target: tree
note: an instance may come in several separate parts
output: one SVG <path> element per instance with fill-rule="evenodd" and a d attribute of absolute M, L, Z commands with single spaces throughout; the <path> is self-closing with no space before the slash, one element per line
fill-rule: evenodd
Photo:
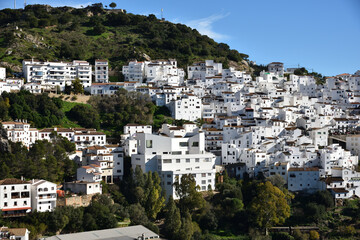
<path fill-rule="evenodd" d="M 186 211 L 181 221 L 181 227 L 177 234 L 176 235 L 176 239 L 179 240 L 190 240 L 194 232 L 194 229 L 191 216 L 189 212 L 187 211 Z"/>
<path fill-rule="evenodd" d="M 90 106 L 79 104 L 80 105 L 75 105 L 67 114 L 67 115 L 71 120 L 76 121 L 77 121 L 80 126 L 87 128 L 91 128 L 100 129 L 100 119 L 99 115 L 95 109 Z"/>
<path fill-rule="evenodd" d="M 108 5 L 113 9 L 118 5 L 114 2 L 113 2 L 110 4 Z"/>
<path fill-rule="evenodd" d="M 264 183 L 258 183 L 256 191 L 256 196 L 253 198 L 248 207 L 249 217 L 250 215 L 250 221 L 258 227 L 266 229 L 274 225 L 284 223 L 287 218 L 290 217 L 290 207 L 287 201 L 289 197 L 284 194 L 280 189 L 272 185 L 271 182 L 268 181 Z"/>
<path fill-rule="evenodd" d="M 179 203 L 181 211 L 184 212 L 187 210 L 192 211 L 196 209 L 196 208 L 200 208 L 204 206 L 205 202 L 200 192 L 198 192 L 200 186 L 196 186 L 196 182 L 194 178 L 191 174 L 185 174 L 181 176 L 181 180 L 177 177 L 175 182 L 174 185 L 176 193 L 176 195 L 180 198 Z"/>
<path fill-rule="evenodd" d="M 165 233 L 168 238 L 177 235 L 177 234 L 181 227 L 181 219 L 180 212 L 174 201 L 172 196 L 170 196 L 167 204 L 165 208 L 166 214 L 165 212 L 164 231 Z"/>
<path fill-rule="evenodd" d="M 82 84 L 79 78 L 76 78 L 72 83 L 72 90 L 74 94 L 82 94 L 84 93 L 84 89 Z"/>
<path fill-rule="evenodd" d="M 286 182 L 283 177 L 282 177 L 278 174 L 274 175 L 273 175 L 267 178 L 267 180 L 271 182 L 272 184 L 273 185 L 279 188 L 280 189 L 282 189 L 286 183 Z"/>
<path fill-rule="evenodd" d="M 94 35 L 100 35 L 106 31 L 106 29 L 104 25 L 100 23 L 96 24 L 93 28 L 93 31 Z"/>
<path fill-rule="evenodd" d="M 316 240 L 320 239 L 320 236 L 318 232 L 314 230 L 312 230 L 308 233 L 310 234 L 310 238 L 308 239 L 312 240 Z"/>
<path fill-rule="evenodd" d="M 152 173 L 151 171 L 147 173 L 147 177 L 145 185 L 145 200 L 144 205 L 146 210 L 147 216 L 151 219 L 156 219 L 157 215 L 160 211 L 164 205 L 165 199 L 162 195 L 162 189 L 160 185 L 161 180 L 160 179 L 160 178 L 156 172 Z"/>

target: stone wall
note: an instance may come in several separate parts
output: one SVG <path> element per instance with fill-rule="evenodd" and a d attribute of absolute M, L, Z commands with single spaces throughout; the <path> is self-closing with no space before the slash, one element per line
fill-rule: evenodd
<path fill-rule="evenodd" d="M 87 207 L 90 203 L 93 196 L 94 195 L 85 195 L 81 196 L 78 196 L 62 198 L 58 198 L 57 201 L 57 206 L 65 206 L 82 207 Z"/>

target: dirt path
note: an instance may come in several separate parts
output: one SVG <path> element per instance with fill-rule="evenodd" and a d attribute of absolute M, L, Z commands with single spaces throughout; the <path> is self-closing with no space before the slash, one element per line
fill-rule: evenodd
<path fill-rule="evenodd" d="M 50 92 L 49 97 L 58 97 L 63 96 L 62 100 L 70 102 L 85 103 L 87 103 L 91 96 L 87 95 L 75 95 L 73 94 L 69 95 L 57 94 L 51 93 Z M 76 100 L 72 98 L 75 96 L 76 98 Z"/>

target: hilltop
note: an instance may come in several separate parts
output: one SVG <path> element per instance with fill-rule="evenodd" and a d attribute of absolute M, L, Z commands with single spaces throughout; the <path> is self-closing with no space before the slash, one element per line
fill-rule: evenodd
<path fill-rule="evenodd" d="M 103 8 L 102 4 L 94 4 L 85 8 L 78 9 L 70 7 L 53 7 L 46 5 L 29 5 L 24 9 L 4 9 L 0 11 L 0 64 L 14 71 L 21 71 L 21 63 L 23 59 L 35 58 L 41 60 L 54 61 L 80 59 L 92 62 L 95 58 L 103 58 L 108 59 L 114 76 L 129 59 L 145 60 L 167 58 L 177 58 L 179 66 L 183 67 L 197 60 L 212 59 L 223 63 L 225 68 L 230 65 L 243 70 L 249 70 L 247 55 L 229 48 L 227 44 L 214 42 L 214 40 L 183 24 L 175 24 L 168 21 L 158 19 L 153 15 L 145 16 L 128 13 L 124 10 L 117 9 L 111 10 Z"/>

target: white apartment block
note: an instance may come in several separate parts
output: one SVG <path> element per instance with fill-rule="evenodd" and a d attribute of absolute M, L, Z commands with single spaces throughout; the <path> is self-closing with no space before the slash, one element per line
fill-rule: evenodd
<path fill-rule="evenodd" d="M 145 67 L 146 63 L 144 62 L 137 62 L 136 60 L 134 61 L 130 61 L 128 65 L 127 66 L 123 66 L 122 71 L 123 76 L 124 74 L 125 81 L 134 81 L 140 83 L 142 83 L 145 77 Z"/>
<path fill-rule="evenodd" d="M 174 119 L 181 119 L 191 121 L 196 121 L 197 119 L 201 119 L 202 115 L 202 104 L 201 99 L 191 94 L 185 94 L 187 95 L 183 95 L 181 99 L 171 101 L 169 105 L 169 108 L 171 112 Z"/>
<path fill-rule="evenodd" d="M 211 153 L 205 152 L 205 137 L 203 132 L 186 132 L 182 127 L 170 127 L 165 124 L 161 135 L 157 135 L 144 133 L 136 133 L 137 147 L 137 154 L 132 154 L 131 161 L 133 168 L 139 167 L 145 172 L 151 171 L 158 172 L 162 182 L 162 186 L 166 191 L 167 196 L 171 195 L 175 198 L 178 198 L 175 193 L 173 183 L 184 174 L 192 174 L 196 180 L 196 184 L 199 186 L 201 191 L 214 189 L 215 179 L 215 156 Z"/>
<path fill-rule="evenodd" d="M 105 83 L 109 82 L 108 70 L 108 61 L 106 60 L 102 60 L 98 59 L 96 60 L 95 61 L 95 72 L 94 70 L 95 78 L 95 82 L 100 83 Z"/>
<path fill-rule="evenodd" d="M 27 82 L 32 83 L 39 83 L 44 88 L 56 89 L 58 85 L 61 91 L 64 90 L 66 85 L 71 85 L 72 81 L 73 81 L 77 78 L 79 79 L 85 88 L 90 87 L 92 80 L 92 72 L 91 65 L 85 61 L 75 60 L 71 62 L 44 62 L 32 59 L 30 60 L 23 60 L 23 73 Z"/>
<path fill-rule="evenodd" d="M 157 60 L 141 62 L 134 61 L 130 61 L 128 65 L 123 67 L 122 72 L 125 78 L 125 81 L 134 81 L 140 83 L 145 81 L 150 84 L 154 84 L 158 86 L 170 85 L 177 86 L 183 83 L 184 79 L 185 73 L 183 69 L 177 67 L 177 61 L 174 59 L 169 59 L 167 60 Z"/>
<path fill-rule="evenodd" d="M 188 66 L 188 79 L 196 79 L 205 80 L 207 76 L 208 77 L 211 77 L 222 74 L 222 64 L 220 63 L 216 63 L 212 60 L 207 60 L 204 62 L 197 62 L 190 66 Z"/>
<path fill-rule="evenodd" d="M 47 211 L 51 212 L 55 210 L 56 206 L 57 194 L 56 189 L 57 191 L 57 187 L 56 184 L 45 180 L 32 180 L 31 183 L 31 203 L 32 211 L 43 212 L 47 212 Z"/>
<path fill-rule="evenodd" d="M 30 213 L 32 208 L 31 205 L 31 185 L 29 182 L 18 179 L 12 178 L 7 178 L 9 179 L 0 180 L 0 208 L 3 217 L 10 217 L 23 216 L 28 213 Z"/>

